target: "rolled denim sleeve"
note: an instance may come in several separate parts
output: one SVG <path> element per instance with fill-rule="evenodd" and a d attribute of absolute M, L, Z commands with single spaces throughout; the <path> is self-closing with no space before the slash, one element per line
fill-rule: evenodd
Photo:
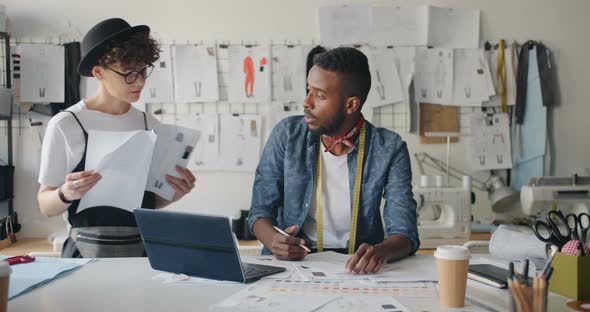
<path fill-rule="evenodd" d="M 261 218 L 270 218 L 277 225 L 277 216 L 279 207 L 283 206 L 284 190 L 284 168 L 285 144 L 287 128 L 286 122 L 279 122 L 273 129 L 265 146 L 259 163 L 256 170 L 253 188 L 251 206 L 249 211 L 248 226 L 251 233 L 253 233 L 253 226 L 256 221 Z"/>
<path fill-rule="evenodd" d="M 390 165 L 383 195 L 385 202 L 383 217 L 385 225 L 385 234 L 388 237 L 394 234 L 402 234 L 408 237 L 412 244 L 412 255 L 416 252 L 420 245 L 419 237 L 417 227 L 416 201 L 414 199 L 412 189 L 412 175 L 410 159 L 406 143 L 398 136 L 396 139 L 396 152 L 393 160 Z"/>

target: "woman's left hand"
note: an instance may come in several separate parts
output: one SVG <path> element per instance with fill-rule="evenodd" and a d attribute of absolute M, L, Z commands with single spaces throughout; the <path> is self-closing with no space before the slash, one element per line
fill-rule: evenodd
<path fill-rule="evenodd" d="M 173 203 L 178 200 L 188 193 L 194 188 L 195 184 L 196 178 L 188 168 L 183 168 L 179 166 L 176 166 L 176 170 L 179 174 L 180 178 L 175 177 L 170 175 L 166 175 L 166 179 L 169 184 L 175 189 L 175 194 L 172 200 Z"/>

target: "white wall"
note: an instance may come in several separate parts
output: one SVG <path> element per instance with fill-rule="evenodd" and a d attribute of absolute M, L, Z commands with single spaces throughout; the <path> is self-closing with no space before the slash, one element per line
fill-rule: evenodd
<path fill-rule="evenodd" d="M 133 24 L 144 23 L 150 25 L 156 37 L 167 43 L 199 42 L 203 40 L 209 43 L 225 40 L 238 43 L 243 40 L 264 43 L 300 40 L 304 42 L 319 41 L 315 9 L 321 4 L 346 3 L 345 1 L 313 0 L 244 0 L 191 1 L 171 0 L 165 1 L 125 0 L 78 1 L 70 0 L 9 0 L 0 2 L 6 6 L 10 22 L 9 31 L 17 40 L 40 42 L 73 39 L 79 40 L 89 28 L 102 19 L 116 16 L 123 17 Z M 590 105 L 587 105 L 590 63 L 586 55 L 590 45 L 587 35 L 590 25 L 586 16 L 590 10 L 590 0 L 494 0 L 420 1 L 407 0 L 403 1 L 369 1 L 373 3 L 408 6 L 429 3 L 440 6 L 481 8 L 482 12 L 482 39 L 494 42 L 501 38 L 523 41 L 529 39 L 541 40 L 550 47 L 559 49 L 559 76 L 563 104 L 554 110 L 553 117 L 556 150 L 554 156 L 556 175 L 568 175 L 575 171 L 581 173 L 590 166 L 590 140 L 586 139 L 589 129 L 587 119 L 590 115 Z M 35 199 L 39 146 L 34 144 L 36 132 L 31 129 L 16 130 L 17 142 L 16 210 L 20 213 L 25 236 L 43 236 L 62 227 L 63 221 L 56 218 L 48 220 L 39 214 Z M 200 173 L 197 189 L 174 208 L 233 215 L 240 209 L 248 208 L 253 174 Z M 401 133 L 409 143 L 410 152 L 427 151 L 440 158 L 444 158 L 444 147 L 419 145 L 416 135 Z M 482 200 L 476 205 L 474 213 L 477 219 L 490 220 L 492 216 L 488 201 Z M 454 144 L 453 165 L 459 166 L 464 162 L 464 143 Z"/>

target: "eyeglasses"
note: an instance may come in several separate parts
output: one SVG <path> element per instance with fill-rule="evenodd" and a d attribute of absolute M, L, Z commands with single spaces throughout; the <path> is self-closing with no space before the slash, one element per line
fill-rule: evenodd
<path fill-rule="evenodd" d="M 154 66 L 151 64 L 147 66 L 140 70 L 134 70 L 126 73 L 122 73 L 106 66 L 104 67 L 121 76 L 122 76 L 127 84 L 131 84 L 135 82 L 139 77 L 140 75 L 145 79 L 150 76 L 153 71 Z"/>

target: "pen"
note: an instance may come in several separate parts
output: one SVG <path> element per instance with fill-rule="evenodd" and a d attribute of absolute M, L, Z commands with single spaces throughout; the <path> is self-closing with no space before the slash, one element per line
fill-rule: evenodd
<path fill-rule="evenodd" d="M 529 263 L 529 259 L 526 259 L 524 263 L 523 272 L 522 271 L 523 279 L 523 283 L 526 287 L 528 284 L 528 279 Z"/>
<path fill-rule="evenodd" d="M 274 229 L 281 234 L 287 237 L 291 237 L 292 236 L 288 234 L 276 226 L 273 226 Z M 306 246 L 302 244 L 298 244 L 298 246 L 299 246 L 309 253 L 311 253 L 311 250 Z"/>

